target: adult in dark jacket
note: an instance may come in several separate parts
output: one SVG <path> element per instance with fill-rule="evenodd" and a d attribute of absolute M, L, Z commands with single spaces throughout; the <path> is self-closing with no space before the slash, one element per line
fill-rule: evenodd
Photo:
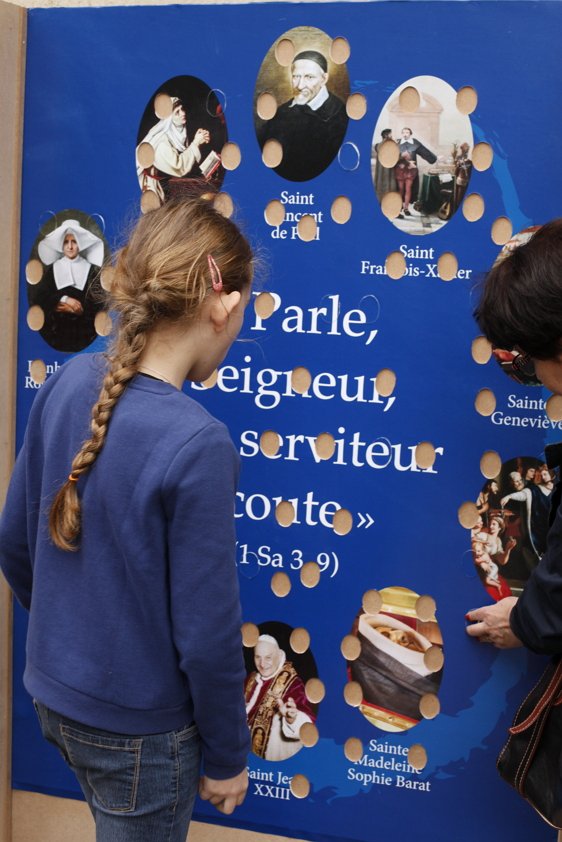
<path fill-rule="evenodd" d="M 516 248 L 495 265 L 487 277 L 482 296 L 475 315 L 483 332 L 494 345 L 501 348 L 516 348 L 525 356 L 523 368 L 528 372 L 533 362 L 536 377 L 555 394 L 562 394 L 562 218 L 542 226 L 528 242 Z M 538 653 L 551 654 L 562 653 L 562 489 L 559 482 L 553 492 L 549 530 L 544 554 L 531 575 L 521 596 L 503 599 L 493 605 L 470 611 L 466 617 L 472 623 L 466 628 L 469 635 L 500 648 L 510 648 L 523 645 Z M 545 447 L 546 463 L 551 470 L 562 466 L 562 443 Z M 531 370 L 529 384 L 534 376 Z"/>

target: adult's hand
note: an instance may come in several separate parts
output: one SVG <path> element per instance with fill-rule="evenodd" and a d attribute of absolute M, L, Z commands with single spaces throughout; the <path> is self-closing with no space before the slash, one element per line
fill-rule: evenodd
<path fill-rule="evenodd" d="M 205 776 L 201 777 L 199 787 L 199 794 L 202 799 L 210 801 L 216 808 L 219 812 L 230 815 L 237 806 L 241 805 L 244 800 L 248 787 L 248 774 L 245 768 L 240 774 L 233 778 L 222 780 L 216 780 Z"/>
<path fill-rule="evenodd" d="M 468 612 L 466 617 L 470 622 L 466 629 L 468 635 L 475 638 L 483 643 L 489 643 L 501 649 L 514 648 L 522 646 L 522 642 L 515 635 L 512 631 L 509 622 L 509 618 L 512 610 L 517 601 L 517 597 L 507 597 L 492 605 L 482 607 Z"/>

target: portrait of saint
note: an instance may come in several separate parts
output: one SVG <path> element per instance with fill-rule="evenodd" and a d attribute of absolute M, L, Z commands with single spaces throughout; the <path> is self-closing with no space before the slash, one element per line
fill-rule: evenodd
<path fill-rule="evenodd" d="M 28 304 L 42 309 L 44 319 L 40 334 L 51 347 L 58 351 L 77 352 L 86 348 L 96 339 L 95 317 L 103 308 L 103 292 L 100 279 L 101 267 L 108 254 L 101 231 L 93 219 L 77 211 L 65 211 L 59 214 L 43 228 L 32 250 L 31 259 L 40 261 L 42 271 L 40 279 L 34 283 L 27 281 Z"/>
<path fill-rule="evenodd" d="M 291 653 L 286 632 L 290 628 L 280 623 L 271 623 L 263 625 L 277 635 L 261 632 L 252 653 L 252 663 L 244 684 L 244 692 L 253 753 L 267 760 L 282 761 L 296 754 L 303 746 L 300 736 L 300 730 L 304 724 L 314 722 L 316 718 L 315 706 L 310 703 L 306 696 L 305 681 L 310 675 L 311 655 L 303 661 L 302 657 Z"/>
<path fill-rule="evenodd" d="M 337 155 L 345 136 L 348 123 L 346 100 L 349 94 L 349 83 L 345 65 L 336 65 L 330 58 L 331 39 L 319 30 L 308 27 L 288 31 L 278 40 L 291 41 L 295 52 L 287 66 L 281 66 L 276 58 L 275 45 L 271 48 L 263 62 L 256 85 L 255 125 L 258 142 L 262 151 L 267 141 L 273 140 L 280 144 L 283 158 L 274 169 L 281 177 L 291 181 L 301 182 L 317 177 L 328 167 Z M 265 91 L 275 98 L 277 105 L 275 113 L 267 119 L 260 117 L 258 102 L 259 95 Z"/>
<path fill-rule="evenodd" d="M 189 76 L 180 76 L 167 81 L 155 92 L 144 112 L 138 132 L 136 156 L 138 181 L 142 193 L 151 192 L 161 205 L 169 197 L 179 196 L 189 190 L 190 181 L 205 179 L 218 189 L 225 175 L 221 160 L 221 151 L 227 139 L 227 129 L 222 106 L 216 94 L 202 80 Z"/>

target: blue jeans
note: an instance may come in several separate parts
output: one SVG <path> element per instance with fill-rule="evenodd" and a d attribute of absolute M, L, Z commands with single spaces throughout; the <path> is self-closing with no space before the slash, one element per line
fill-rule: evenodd
<path fill-rule="evenodd" d="M 44 737 L 58 748 L 64 759 L 76 775 L 95 820 L 97 842 L 185 842 L 199 781 L 200 757 L 200 740 L 195 724 L 179 730 L 160 734 L 136 736 L 117 734 L 89 727 L 60 715 L 38 702 L 34 702 Z"/>

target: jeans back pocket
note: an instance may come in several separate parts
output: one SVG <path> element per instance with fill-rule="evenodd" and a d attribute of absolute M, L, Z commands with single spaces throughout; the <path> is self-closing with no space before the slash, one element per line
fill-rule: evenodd
<path fill-rule="evenodd" d="M 114 737 L 79 730 L 61 723 L 60 733 L 68 755 L 69 761 L 79 780 L 85 777 L 102 809 L 115 812 L 131 812 L 135 810 L 140 773 L 142 744 L 143 740 L 139 738 Z"/>

